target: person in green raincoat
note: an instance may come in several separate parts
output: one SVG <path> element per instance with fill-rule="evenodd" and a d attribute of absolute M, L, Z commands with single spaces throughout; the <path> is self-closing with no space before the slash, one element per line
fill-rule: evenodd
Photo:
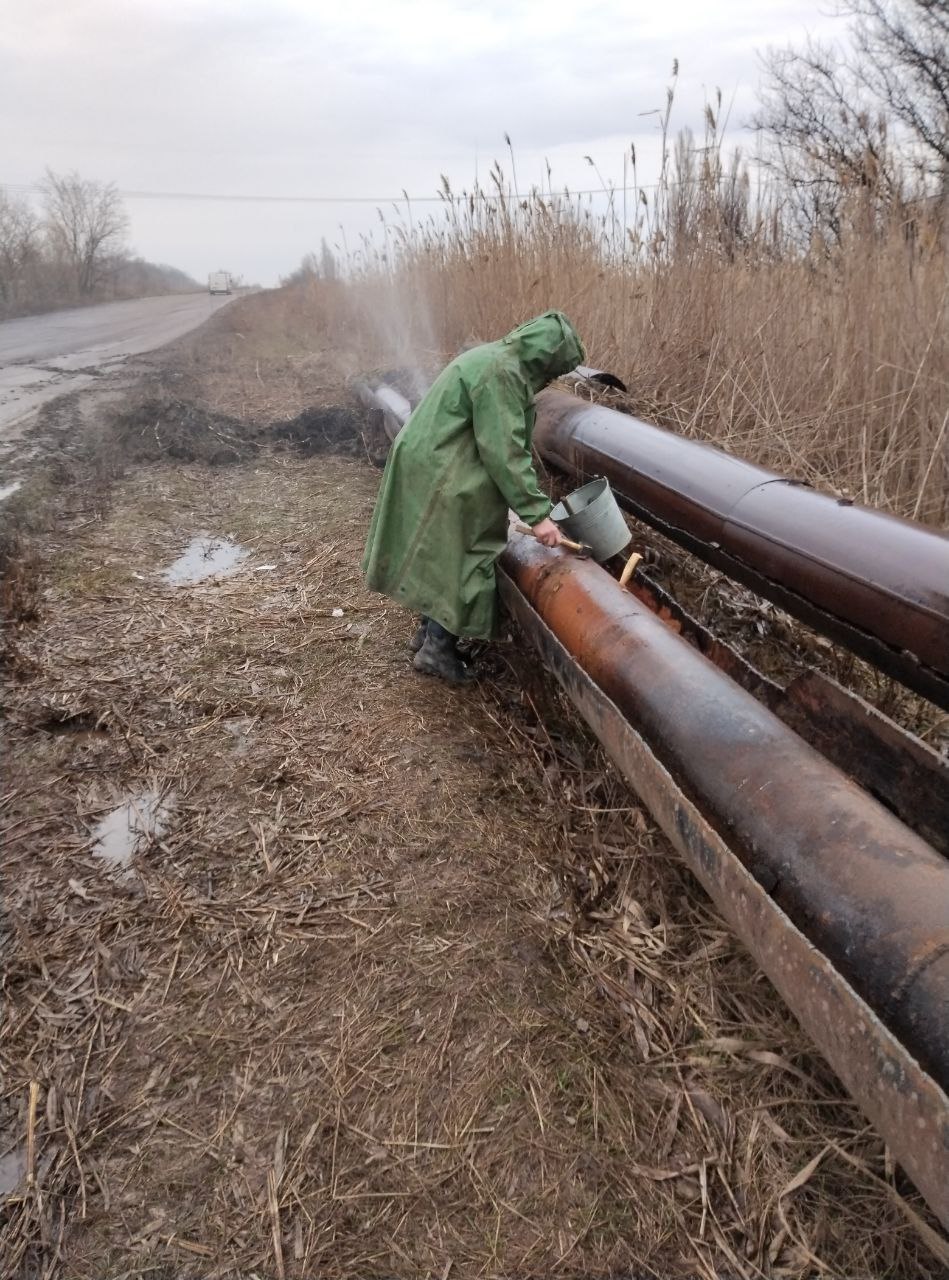
<path fill-rule="evenodd" d="M 412 414 L 390 449 L 362 563 L 367 585 L 422 615 L 422 628 L 416 638 L 414 668 L 460 684 L 471 677 L 456 648 L 458 638 L 492 639 L 497 632 L 499 608 L 494 566 L 508 539 L 508 512 L 511 508 L 545 545 L 554 546 L 562 539 L 557 525 L 549 519 L 551 503 L 539 487 L 531 456 L 534 395 L 552 380 L 576 368 L 584 360 L 584 348 L 571 322 L 559 311 L 549 311 L 517 327 L 501 340 L 466 350 L 444 369 Z"/>

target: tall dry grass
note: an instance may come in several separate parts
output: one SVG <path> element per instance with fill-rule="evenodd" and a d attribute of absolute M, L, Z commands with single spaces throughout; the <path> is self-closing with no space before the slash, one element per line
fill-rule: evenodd
<path fill-rule="evenodd" d="M 710 112 L 711 132 L 699 147 L 685 134 L 672 149 L 659 191 L 605 192 L 598 202 L 540 189 L 517 199 L 498 165 L 487 188 L 458 198 L 445 186 L 443 215 L 416 224 L 409 207 L 383 219 L 380 234 L 350 254 L 347 289 L 337 281 L 308 284 L 313 299 L 330 289 L 349 329 L 369 349 L 400 363 L 437 363 L 471 340 L 491 340 L 529 316 L 552 306 L 567 311 L 585 338 L 590 364 L 618 372 L 632 389 L 634 406 L 642 415 L 814 484 L 840 489 L 859 501 L 942 526 L 949 517 L 949 254 L 939 205 L 907 201 L 883 208 L 873 192 L 855 193 L 839 244 L 801 243 L 783 209 L 780 190 L 754 190 L 746 170 L 723 161 Z"/>

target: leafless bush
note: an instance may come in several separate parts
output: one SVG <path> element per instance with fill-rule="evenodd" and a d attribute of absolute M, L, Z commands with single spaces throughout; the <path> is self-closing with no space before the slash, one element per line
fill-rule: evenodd
<path fill-rule="evenodd" d="M 53 253 L 61 258 L 74 278 L 75 291 L 79 298 L 91 297 L 102 282 L 108 259 L 123 246 L 128 227 L 128 219 L 115 185 L 83 178 L 75 171 L 61 176 L 48 168 L 41 186 L 44 204 L 46 233 Z"/>
<path fill-rule="evenodd" d="M 199 284 L 176 268 L 148 262 L 127 252 L 125 237 L 128 221 L 116 186 L 88 179 L 74 172 L 62 176 L 48 170 L 40 185 L 43 208 L 41 217 L 26 199 L 0 191 L 0 318 L 67 305 L 197 289 Z"/>
<path fill-rule="evenodd" d="M 39 225 L 36 216 L 25 201 L 9 197 L 0 190 L 0 313 L 14 307 L 23 293 L 30 269 L 40 255 Z"/>
<path fill-rule="evenodd" d="M 949 191 L 949 3 L 945 0 L 851 0 L 843 9 L 852 17 L 850 40 L 842 46 L 826 46 L 812 41 L 802 48 L 771 50 L 765 58 L 766 76 L 762 104 L 755 121 L 765 140 L 764 159 L 780 177 L 782 189 L 802 230 L 838 240 L 845 229 L 847 209 L 858 192 L 867 211 L 884 219 L 901 206 L 913 210 L 920 200 L 944 201 Z"/>

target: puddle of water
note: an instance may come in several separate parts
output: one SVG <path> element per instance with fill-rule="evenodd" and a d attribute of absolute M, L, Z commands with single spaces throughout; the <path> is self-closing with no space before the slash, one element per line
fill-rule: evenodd
<path fill-rule="evenodd" d="M 240 565 L 250 554 L 249 550 L 228 539 L 205 536 L 197 536 L 191 540 L 183 554 L 162 573 L 165 579 L 170 585 L 188 585 L 216 576 L 225 576 L 236 571 Z"/>
<path fill-rule="evenodd" d="M 22 487 L 22 480 L 16 480 L 8 484 L 0 487 L 0 502 L 11 496 Z"/>
<path fill-rule="evenodd" d="M 223 720 L 223 727 L 234 737 L 236 744 L 235 750 L 238 756 L 245 755 L 250 745 L 251 732 L 256 720 L 252 717 L 240 717 Z"/>
<path fill-rule="evenodd" d="M 0 1200 L 15 1192 L 25 1176 L 27 1167 L 27 1155 L 25 1147 L 8 1152 L 0 1157 Z"/>
<path fill-rule="evenodd" d="M 167 828 L 167 819 L 172 803 L 169 797 L 162 798 L 155 791 L 145 791 L 130 797 L 100 820 L 92 833 L 96 841 L 92 851 L 93 855 L 112 867 L 125 867 L 148 837 L 161 836 Z"/>

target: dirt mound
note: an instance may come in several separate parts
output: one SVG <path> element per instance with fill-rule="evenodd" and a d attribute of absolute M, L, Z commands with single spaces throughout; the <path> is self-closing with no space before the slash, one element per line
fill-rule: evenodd
<path fill-rule="evenodd" d="M 260 446 L 252 439 L 253 429 L 236 418 L 209 410 L 199 404 L 172 397 L 149 397 L 127 407 L 114 415 L 109 424 L 109 435 L 127 461 L 148 462 L 170 459 L 187 462 L 205 462 L 214 465 L 225 465 L 246 460 L 258 452 Z"/>
<path fill-rule="evenodd" d="M 274 439 L 292 446 L 307 456 L 330 452 L 353 457 L 365 457 L 366 449 L 363 434 L 365 415 L 353 407 L 346 406 L 312 407 L 305 409 L 295 417 L 285 422 L 274 424 L 267 433 Z"/>

